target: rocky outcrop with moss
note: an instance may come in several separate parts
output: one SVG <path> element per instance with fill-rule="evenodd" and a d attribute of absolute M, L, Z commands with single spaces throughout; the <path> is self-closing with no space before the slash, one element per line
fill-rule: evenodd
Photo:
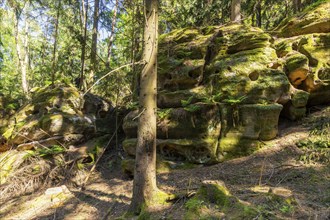
<path fill-rule="evenodd" d="M 64 172 L 70 166 L 70 171 L 73 178 L 76 171 L 94 160 L 95 156 L 98 155 L 108 139 L 106 135 L 115 132 L 115 115 L 110 104 L 98 96 L 88 93 L 84 95 L 76 88 L 72 86 L 64 84 L 58 84 L 54 86 L 47 86 L 40 88 L 34 88 L 31 92 L 31 99 L 9 117 L 5 126 L 1 127 L 0 138 L 0 189 L 2 198 L 10 192 L 20 193 L 21 185 L 28 185 L 27 192 L 34 187 L 38 187 L 42 180 L 56 181 L 56 172 Z M 16 183 L 6 185 L 7 180 Z M 31 184 L 27 183 L 29 180 Z"/>
<path fill-rule="evenodd" d="M 330 7 L 328 3 L 317 5 L 302 13 L 299 18 L 292 18 L 290 22 L 281 24 L 277 31 L 277 37 L 265 32 L 258 28 L 245 25 L 234 24 L 194 29 L 189 28 L 176 30 L 160 37 L 159 49 L 158 90 L 158 108 L 157 145 L 158 151 L 164 158 L 172 160 L 184 160 L 196 163 L 212 163 L 251 153 L 262 146 L 262 142 L 275 138 L 278 132 L 278 119 L 281 114 L 293 120 L 297 120 L 305 116 L 307 105 L 330 103 L 329 64 L 329 30 L 321 25 L 330 23 L 328 17 L 323 14 Z M 136 110 L 128 114 L 124 121 L 123 127 L 127 137 L 123 144 L 124 149 L 130 156 L 134 157 L 135 149 L 138 111 Z"/>
<path fill-rule="evenodd" d="M 24 105 L 14 114 L 9 118 L 6 126 L 2 127 L 2 142 L 8 146 L 23 150 L 34 148 L 38 146 L 49 146 L 60 143 L 71 144 L 79 143 L 92 137 L 97 133 L 98 129 L 95 124 L 99 118 L 105 118 L 111 106 L 106 102 L 97 96 L 90 94 L 83 96 L 75 87 L 66 85 L 59 85 L 54 87 L 48 86 L 41 88 L 36 88 L 31 91 L 31 101 Z"/>

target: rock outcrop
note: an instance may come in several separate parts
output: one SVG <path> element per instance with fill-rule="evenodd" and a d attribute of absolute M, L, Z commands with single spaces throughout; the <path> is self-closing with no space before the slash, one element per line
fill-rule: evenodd
<path fill-rule="evenodd" d="M 35 147 L 38 143 L 44 146 L 49 146 L 58 143 L 73 144 L 78 143 L 91 137 L 96 134 L 98 129 L 95 125 L 96 119 L 106 117 L 106 114 L 112 106 L 100 98 L 91 94 L 86 94 L 83 98 L 79 91 L 74 87 L 66 85 L 59 85 L 54 87 L 48 86 L 41 88 L 36 88 L 31 91 L 31 101 L 24 105 L 14 114 L 9 118 L 7 126 L 2 128 L 3 132 L 3 138 L 6 145 L 13 146 L 21 150 L 29 149 Z"/>
<path fill-rule="evenodd" d="M 236 24 L 195 29 L 180 29 L 161 36 L 159 46 L 158 92 L 157 145 L 159 154 L 169 160 L 184 160 L 196 163 L 213 163 L 251 153 L 262 145 L 260 141 L 266 141 L 275 138 L 278 132 L 278 120 L 281 113 L 292 120 L 297 120 L 305 116 L 307 105 L 330 103 L 329 34 L 329 18 L 324 14 L 329 8 L 329 3 L 323 3 L 280 26 L 276 32 L 278 36 L 274 37 L 258 28 Z M 127 139 L 123 142 L 123 146 L 128 155 L 134 157 L 135 152 L 138 110 L 134 110 L 126 116 L 123 126 Z"/>

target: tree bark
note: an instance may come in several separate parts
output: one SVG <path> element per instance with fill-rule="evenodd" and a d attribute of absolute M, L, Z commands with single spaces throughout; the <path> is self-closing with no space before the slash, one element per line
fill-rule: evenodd
<path fill-rule="evenodd" d="M 79 89 L 82 90 L 86 89 L 88 88 L 84 88 L 84 84 L 85 66 L 85 53 L 86 49 L 87 33 L 87 19 L 88 5 L 89 4 L 85 5 L 85 0 L 82 0 L 82 6 L 80 12 L 81 28 L 82 34 L 82 38 L 81 47 L 82 45 L 81 52 L 81 67 L 80 76 Z"/>
<path fill-rule="evenodd" d="M 58 35 L 58 28 L 60 13 L 61 4 L 61 0 L 58 0 L 57 11 L 57 13 L 55 21 L 55 26 L 54 41 L 53 54 L 52 71 L 52 86 L 54 86 L 55 79 L 55 75 L 57 71 L 57 60 L 56 53 L 57 49 Z"/>
<path fill-rule="evenodd" d="M 23 93 L 27 96 L 28 96 L 28 90 L 29 92 L 27 77 L 27 70 L 29 62 L 28 47 L 28 24 L 27 17 L 25 18 L 25 22 L 24 41 L 24 58 L 23 60 L 23 56 L 19 43 L 19 33 L 18 24 L 20 15 L 19 14 L 16 8 L 14 8 L 15 13 L 14 18 L 14 30 L 16 49 L 18 59 L 18 63 L 21 71 L 21 80 Z"/>
<path fill-rule="evenodd" d="M 108 48 L 107 55 L 106 67 L 109 69 L 110 68 L 110 64 L 112 51 L 112 47 L 114 39 L 114 32 L 116 24 L 117 17 L 117 13 L 119 0 L 116 0 L 116 2 L 113 11 L 112 23 L 111 28 L 111 32 L 109 38 Z"/>
<path fill-rule="evenodd" d="M 293 0 L 293 5 L 294 13 L 296 13 L 300 12 L 301 8 L 301 0 Z"/>
<path fill-rule="evenodd" d="M 140 112 L 138 127 L 138 140 L 136 148 L 136 155 L 134 176 L 132 201 L 130 207 L 130 211 L 137 214 L 141 211 L 141 207 L 147 207 L 151 206 L 158 190 L 156 183 L 156 131 L 157 91 L 157 63 L 158 41 L 158 0 L 145 0 L 145 17 L 146 17 L 144 33 L 144 47 L 143 58 L 146 63 L 142 71 L 140 79 L 140 85 L 141 87 L 139 100 Z"/>
<path fill-rule="evenodd" d="M 257 25 L 260 29 L 262 25 L 262 11 L 261 2 L 260 0 L 257 2 L 256 9 Z"/>
<path fill-rule="evenodd" d="M 241 8 L 241 0 L 232 0 L 231 3 L 231 21 L 234 22 L 239 22 L 240 24 L 241 18 L 241 12 L 240 14 Z"/>
<path fill-rule="evenodd" d="M 87 79 L 88 89 L 94 82 L 94 77 L 97 64 L 96 62 L 97 50 L 97 37 L 98 31 L 99 13 L 99 8 L 100 2 L 99 0 L 95 0 L 94 2 L 94 6 L 93 25 L 92 36 L 91 53 L 90 60 L 91 70 L 89 74 L 88 81 Z"/>

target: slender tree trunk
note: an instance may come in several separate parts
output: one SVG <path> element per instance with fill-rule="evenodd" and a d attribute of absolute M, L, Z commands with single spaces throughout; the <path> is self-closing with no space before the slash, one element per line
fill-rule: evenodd
<path fill-rule="evenodd" d="M 27 18 L 25 18 L 25 24 L 24 43 L 24 48 L 25 52 L 24 55 L 24 59 L 23 61 L 23 56 L 19 43 L 19 32 L 18 27 L 19 17 L 18 13 L 15 8 L 14 23 L 14 29 L 15 41 L 16 49 L 18 60 L 19 67 L 21 71 L 21 80 L 23 93 L 27 96 L 28 96 L 28 86 L 27 75 L 28 55 L 28 25 Z"/>
<path fill-rule="evenodd" d="M 260 29 L 262 25 L 262 12 L 261 1 L 259 0 L 256 7 L 256 8 L 257 25 Z"/>
<path fill-rule="evenodd" d="M 300 12 L 301 8 L 301 0 L 293 0 L 293 5 L 294 13 L 296 13 Z"/>
<path fill-rule="evenodd" d="M 88 89 L 94 82 L 94 77 L 96 69 L 97 63 L 96 64 L 97 48 L 97 37 L 98 31 L 99 13 L 99 8 L 100 2 L 99 0 L 95 0 L 94 2 L 94 6 L 93 25 L 92 36 L 91 53 L 90 60 L 91 70 L 89 74 L 88 81 L 87 79 Z"/>
<path fill-rule="evenodd" d="M 87 20 L 88 4 L 85 5 L 85 0 L 82 0 L 82 6 L 80 12 L 81 22 L 82 40 L 81 45 L 82 43 L 81 56 L 81 67 L 80 76 L 79 89 L 82 90 L 86 89 L 88 88 L 84 88 L 84 84 L 85 66 L 85 53 L 86 49 L 87 33 Z"/>
<path fill-rule="evenodd" d="M 139 101 L 140 109 L 140 114 L 138 126 L 138 140 L 136 150 L 136 154 L 132 201 L 130 207 L 130 211 L 138 214 L 141 210 L 142 205 L 147 208 L 152 205 L 158 190 L 156 183 L 156 131 L 157 91 L 157 63 L 158 41 L 158 0 L 145 0 L 145 17 L 146 17 L 144 33 L 144 47 L 143 58 L 146 63 L 142 71 L 140 82 L 141 88 Z"/>
<path fill-rule="evenodd" d="M 53 54 L 52 71 L 52 86 L 54 86 L 56 71 L 57 73 L 57 59 L 56 55 L 58 39 L 58 28 L 60 13 L 61 4 L 61 0 L 58 0 L 57 11 L 57 13 L 55 21 L 55 26 L 54 41 Z"/>
<path fill-rule="evenodd" d="M 240 22 L 241 20 L 241 0 L 232 0 L 231 3 L 231 21 L 236 22 Z"/>
<path fill-rule="evenodd" d="M 112 51 L 112 47 L 114 39 L 114 34 L 116 23 L 117 17 L 117 13 L 119 0 L 116 0 L 116 2 L 113 11 L 112 23 L 111 28 L 111 32 L 109 38 L 108 48 L 107 55 L 106 67 L 109 69 L 110 68 L 110 64 Z"/>
<path fill-rule="evenodd" d="M 289 0 L 285 0 L 285 17 L 288 17 L 289 13 L 288 11 L 289 5 Z"/>

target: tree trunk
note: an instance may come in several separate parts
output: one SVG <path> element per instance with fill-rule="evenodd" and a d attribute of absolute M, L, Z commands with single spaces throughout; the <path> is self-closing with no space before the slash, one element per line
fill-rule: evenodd
<path fill-rule="evenodd" d="M 29 24 L 27 16 L 25 18 L 25 22 L 24 45 L 24 64 L 22 67 L 22 85 L 24 89 L 23 91 L 27 94 L 28 94 L 29 89 L 29 85 L 27 77 L 28 73 L 29 65 L 29 46 L 28 48 L 29 42 L 28 34 L 29 32 Z"/>
<path fill-rule="evenodd" d="M 113 11 L 114 11 L 113 14 L 112 20 L 111 33 L 109 37 L 109 39 L 107 55 L 106 67 L 109 69 L 110 68 L 110 64 L 111 58 L 112 48 L 114 37 L 114 32 L 116 24 L 117 17 L 117 13 L 119 0 L 116 0 L 116 2 Z"/>
<path fill-rule="evenodd" d="M 259 0 L 256 7 L 256 8 L 257 25 L 260 29 L 262 25 L 262 12 L 261 1 Z"/>
<path fill-rule="evenodd" d="M 158 0 L 145 0 L 145 17 L 146 17 L 144 33 L 144 47 L 143 58 L 146 63 L 142 71 L 140 79 L 140 85 L 141 87 L 139 100 L 140 112 L 138 127 L 138 140 L 136 148 L 136 153 L 132 201 L 130 207 L 130 211 L 136 213 L 140 213 L 142 207 L 147 208 L 152 205 L 158 190 L 156 183 L 156 131 L 157 91 L 157 63 L 158 41 Z"/>
<path fill-rule="evenodd" d="M 91 52 L 90 60 L 91 70 L 89 74 L 88 81 L 87 79 L 88 89 L 94 82 L 94 77 L 97 64 L 96 66 L 97 45 L 97 37 L 98 31 L 99 13 L 99 7 L 100 3 L 99 0 L 95 0 L 94 5 L 93 25 L 92 37 Z"/>
<path fill-rule="evenodd" d="M 87 19 L 88 5 L 87 3 L 85 7 L 85 0 L 82 0 L 82 6 L 80 12 L 81 16 L 80 14 L 81 24 L 82 38 L 81 47 L 82 45 L 81 54 L 81 67 L 80 76 L 79 89 L 82 90 L 86 89 L 88 88 L 84 88 L 84 84 L 85 66 L 85 55 L 87 36 Z"/>
<path fill-rule="evenodd" d="M 232 0 L 231 3 L 231 21 L 234 22 L 240 22 L 241 20 L 241 12 L 240 14 L 241 6 L 241 0 Z"/>
<path fill-rule="evenodd" d="M 57 13 L 55 21 L 55 26 L 54 41 L 53 54 L 52 71 L 52 86 L 54 86 L 55 79 L 55 75 L 57 71 L 57 61 L 56 54 L 58 38 L 58 28 L 60 13 L 61 4 L 61 0 L 58 0 Z"/>
<path fill-rule="evenodd" d="M 25 24 L 24 43 L 24 48 L 25 52 L 24 55 L 24 59 L 23 61 L 23 56 L 19 43 L 19 31 L 18 29 L 19 15 L 15 8 L 14 7 L 15 12 L 14 19 L 14 30 L 16 49 L 18 59 L 18 63 L 21 71 L 21 80 L 23 93 L 27 96 L 28 96 L 28 91 L 27 70 L 28 65 L 29 61 L 28 50 L 28 22 L 26 17 L 25 20 Z"/>
<path fill-rule="evenodd" d="M 301 8 L 301 0 L 293 0 L 293 5 L 294 13 L 296 13 L 300 12 Z"/>

